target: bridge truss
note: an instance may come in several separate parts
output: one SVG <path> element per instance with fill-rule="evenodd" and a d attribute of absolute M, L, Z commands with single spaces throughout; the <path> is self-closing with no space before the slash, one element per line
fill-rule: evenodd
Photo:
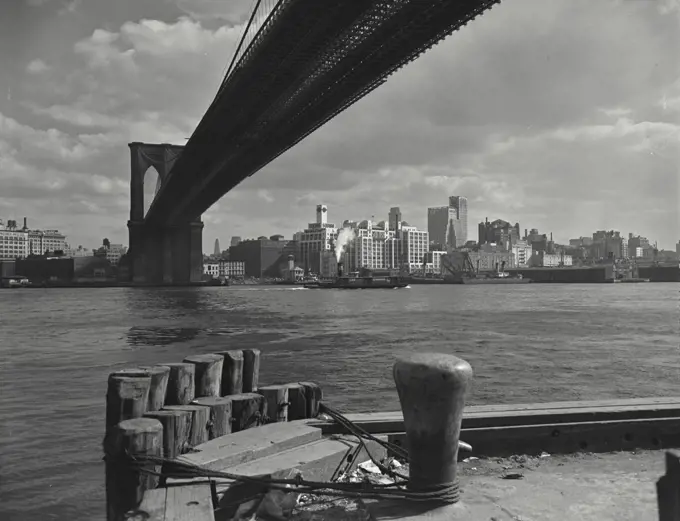
<path fill-rule="evenodd" d="M 280 0 L 263 4 L 259 0 L 251 20 L 249 35 L 241 44 L 215 98 L 192 135 L 149 210 L 147 220 L 163 223 L 177 222 L 197 217 L 236 185 L 262 168 L 341 112 L 384 83 L 392 73 L 414 60 L 452 33 L 501 0 Z"/>

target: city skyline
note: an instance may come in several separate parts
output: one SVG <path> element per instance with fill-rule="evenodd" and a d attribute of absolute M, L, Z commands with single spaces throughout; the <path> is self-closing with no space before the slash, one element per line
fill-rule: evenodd
<path fill-rule="evenodd" d="M 322 200 L 339 219 L 369 217 L 379 208 L 400 207 L 408 223 L 427 230 L 427 207 L 445 205 L 448 194 L 467 194 L 469 205 L 469 234 L 477 222 L 499 218 L 553 232 L 558 243 L 605 228 L 657 239 L 660 249 L 674 249 L 678 239 L 677 143 L 680 136 L 680 71 L 676 60 L 677 2 L 588 2 L 584 0 L 516 0 L 498 5 L 389 79 L 387 83 L 239 186 L 205 214 L 204 251 L 216 237 L 282 234 L 289 237 L 309 220 L 307 209 Z M 15 43 L 0 47 L 4 73 L 0 79 L 0 217 L 20 221 L 26 215 L 68 235 L 71 244 L 98 245 L 104 236 L 116 243 L 128 243 L 126 224 L 129 211 L 129 141 L 184 143 L 213 97 L 251 2 L 214 3 L 188 0 L 136 2 L 121 0 L 113 10 L 106 1 L 33 0 L 0 7 L 2 18 L 24 20 L 1 35 Z M 153 193 L 156 180 L 149 176 L 147 194 Z M 42 38 L 31 38 L 31 26 L 39 30 Z"/>

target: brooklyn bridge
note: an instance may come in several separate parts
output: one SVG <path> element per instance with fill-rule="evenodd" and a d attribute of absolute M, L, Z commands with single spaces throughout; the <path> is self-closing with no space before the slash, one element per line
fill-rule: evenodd
<path fill-rule="evenodd" d="M 266 1 L 258 0 L 216 95 L 185 146 L 131 142 L 131 197 L 128 263 L 132 282 L 143 284 L 192 284 L 202 279 L 202 214 L 224 195 L 344 110 L 384 83 L 392 73 L 416 59 L 439 42 L 496 4 L 499 0 L 292 0 Z M 159 174 L 156 195 L 144 214 L 144 174 L 152 165 Z"/>

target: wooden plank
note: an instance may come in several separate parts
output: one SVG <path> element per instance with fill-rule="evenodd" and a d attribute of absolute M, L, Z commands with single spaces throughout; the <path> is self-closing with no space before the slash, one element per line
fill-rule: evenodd
<path fill-rule="evenodd" d="M 160 489 L 149 490 L 145 492 L 142 501 L 138 507 L 131 510 L 126 514 L 126 520 L 132 521 L 140 519 L 146 521 L 165 521 L 166 517 L 166 506 L 167 488 L 158 488 Z"/>
<path fill-rule="evenodd" d="M 553 423 L 571 423 L 585 421 L 606 421 L 680 416 L 680 398 L 651 398 L 628 400 L 610 400 L 509 405 L 469 406 L 465 409 L 463 419 L 463 428 L 480 428 Z M 349 419 L 370 433 L 391 433 L 404 431 L 402 412 L 392 412 L 363 413 L 346 415 Z M 345 431 L 333 422 L 314 420 L 308 424 L 320 427 L 324 434 L 337 434 Z"/>
<path fill-rule="evenodd" d="M 680 517 L 680 451 L 674 450 L 666 451 L 666 474 L 657 481 L 657 495 L 659 515 L 659 521 L 677 521 Z"/>
<path fill-rule="evenodd" d="M 167 492 L 165 521 L 215 521 L 211 489 L 209 483 L 195 483 L 185 485 L 168 487 Z"/>
<path fill-rule="evenodd" d="M 182 455 L 179 459 L 214 470 L 244 463 L 258 458 L 262 458 L 321 439 L 322 435 L 318 428 L 308 426 L 304 420 L 295 422 L 274 423 L 220 437 L 207 442 L 194 448 L 195 452 Z"/>
<path fill-rule="evenodd" d="M 680 417 L 666 418 L 554 424 L 462 429 L 460 438 L 473 447 L 472 455 L 480 457 L 505 457 L 517 454 L 539 455 L 543 452 L 565 454 L 579 452 L 600 452 L 623 451 L 637 449 L 659 449 L 680 446 Z M 406 447 L 406 434 L 394 434 L 389 436 L 390 442 Z"/>

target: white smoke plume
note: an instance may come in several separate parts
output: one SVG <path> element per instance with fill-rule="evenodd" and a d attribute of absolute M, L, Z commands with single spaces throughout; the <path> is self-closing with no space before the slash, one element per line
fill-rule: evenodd
<path fill-rule="evenodd" d="M 340 262 L 341 255 L 349 242 L 355 238 L 355 232 L 350 228 L 344 228 L 339 231 L 337 238 L 335 242 L 335 249 L 336 261 Z"/>

